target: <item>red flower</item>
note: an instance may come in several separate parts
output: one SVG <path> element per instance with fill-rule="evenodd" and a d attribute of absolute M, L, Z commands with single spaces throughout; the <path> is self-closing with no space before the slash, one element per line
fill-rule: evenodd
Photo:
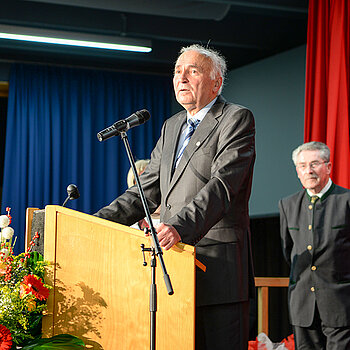
<path fill-rule="evenodd" d="M 12 346 L 12 337 L 10 331 L 4 326 L 0 324 L 0 350 L 10 350 Z"/>
<path fill-rule="evenodd" d="M 20 292 L 22 297 L 26 294 L 30 294 L 34 295 L 37 299 L 42 300 L 44 300 L 48 298 L 49 294 L 49 290 L 43 284 L 40 278 L 30 274 L 30 275 L 25 276 L 21 285 Z"/>

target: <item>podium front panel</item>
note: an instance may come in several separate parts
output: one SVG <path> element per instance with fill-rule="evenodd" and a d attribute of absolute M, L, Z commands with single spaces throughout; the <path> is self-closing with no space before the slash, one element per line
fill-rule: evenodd
<path fill-rule="evenodd" d="M 45 217 L 45 259 L 54 263 L 47 276 L 53 285 L 48 304 L 48 315 L 43 318 L 43 332 L 48 336 L 64 333 L 76 335 L 85 341 L 87 348 L 108 350 L 149 349 L 150 335 L 150 315 L 149 308 L 151 277 L 150 256 L 146 251 L 145 255 L 148 265 L 144 267 L 141 243 L 150 248 L 150 239 L 143 236 L 143 232 L 96 217 L 58 206 L 47 206 Z M 168 296 L 158 258 L 156 279 L 157 289 L 156 338 L 156 349 L 179 350 L 194 349 L 195 283 L 195 255 L 193 247 L 179 244 L 169 251 L 163 251 L 164 261 L 174 289 L 174 295 Z"/>

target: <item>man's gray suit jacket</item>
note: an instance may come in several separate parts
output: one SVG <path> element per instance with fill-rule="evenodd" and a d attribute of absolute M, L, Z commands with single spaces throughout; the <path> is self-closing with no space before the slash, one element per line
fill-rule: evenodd
<path fill-rule="evenodd" d="M 177 168 L 173 171 L 176 150 L 181 128 L 186 121 L 186 111 L 179 112 L 164 123 L 160 137 L 151 155 L 151 160 L 140 179 L 151 213 L 161 204 L 161 222 L 173 225 L 180 235 L 182 242 L 196 246 L 197 258 L 207 266 L 207 272 L 197 271 L 196 279 L 197 285 L 196 304 L 201 305 L 219 304 L 246 301 L 254 285 L 250 245 L 248 202 L 250 194 L 255 156 L 255 129 L 253 115 L 247 108 L 226 102 L 220 95 L 217 100 L 197 128 L 185 150 Z M 136 186 L 134 186 L 107 206 L 98 211 L 95 215 L 126 225 L 130 225 L 144 217 L 144 212 Z"/>
<path fill-rule="evenodd" d="M 285 258 L 290 266 L 289 307 L 290 320 L 293 325 L 304 327 L 309 327 L 312 323 L 316 302 L 323 324 L 330 327 L 342 327 L 350 325 L 350 190 L 332 184 L 331 188 L 318 200 L 313 205 L 305 189 L 279 202 L 282 245 Z"/>

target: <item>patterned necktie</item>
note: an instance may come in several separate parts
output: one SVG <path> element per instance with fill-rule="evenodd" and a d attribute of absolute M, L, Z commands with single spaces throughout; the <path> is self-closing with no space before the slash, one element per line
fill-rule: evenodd
<path fill-rule="evenodd" d="M 200 120 L 190 118 L 190 119 L 187 120 L 187 127 L 185 131 L 186 132 L 184 140 L 182 145 L 178 153 L 175 163 L 175 168 L 177 167 L 185 149 L 189 142 L 189 141 L 200 122 Z"/>

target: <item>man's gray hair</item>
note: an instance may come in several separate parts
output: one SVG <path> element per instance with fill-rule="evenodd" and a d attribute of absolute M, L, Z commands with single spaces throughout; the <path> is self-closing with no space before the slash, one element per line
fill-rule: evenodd
<path fill-rule="evenodd" d="M 300 152 L 305 151 L 318 151 L 320 152 L 320 156 L 324 161 L 329 162 L 330 160 L 330 151 L 329 147 L 325 144 L 321 142 L 312 141 L 312 142 L 305 143 L 297 147 L 292 153 L 292 159 L 295 165 L 297 164 L 297 160 L 300 153 Z"/>
<path fill-rule="evenodd" d="M 215 79 L 218 74 L 222 79 L 222 84 L 218 92 L 218 95 L 220 95 L 222 91 L 227 70 L 227 66 L 225 58 L 218 52 L 215 50 L 210 48 L 206 48 L 198 44 L 193 44 L 191 45 L 186 47 L 182 47 L 179 53 L 178 57 L 185 52 L 190 51 L 195 51 L 207 57 L 212 61 L 213 69 L 211 72 L 211 79 Z"/>

